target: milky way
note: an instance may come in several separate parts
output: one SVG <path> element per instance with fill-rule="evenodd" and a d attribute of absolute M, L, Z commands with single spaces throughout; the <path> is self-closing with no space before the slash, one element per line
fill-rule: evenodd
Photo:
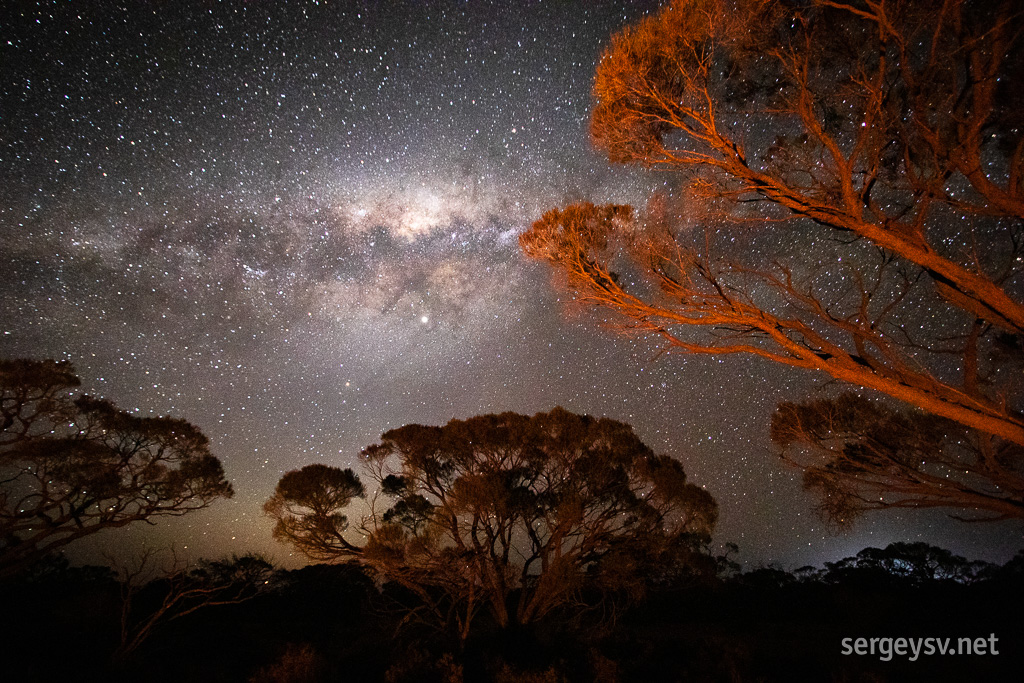
<path fill-rule="evenodd" d="M 652 2 L 440 2 L 4 3 L 0 40 L 0 229 L 2 269 L 0 356 L 60 357 L 74 362 L 86 389 L 142 414 L 174 414 L 198 424 L 210 438 L 238 494 L 203 512 L 154 529 L 102 535 L 95 549 L 170 542 L 203 557 L 258 550 L 289 564 L 287 549 L 274 544 L 260 508 L 282 473 L 317 460 L 348 467 L 385 429 L 503 410 L 533 413 L 556 406 L 630 422 L 654 449 L 681 457 L 692 479 L 716 495 L 723 512 L 717 542 L 736 541 L 744 560 L 792 565 L 833 559 L 894 540 L 926 540 L 972 555 L 1003 559 L 1014 550 L 1005 526 L 966 530 L 935 512 L 871 516 L 846 536 L 828 536 L 813 515 L 794 475 L 777 464 L 766 434 L 773 405 L 813 391 L 823 381 L 755 360 L 662 357 L 648 340 L 616 338 L 585 314 L 565 314 L 547 271 L 521 257 L 516 239 L 544 210 L 580 199 L 641 203 L 671 177 L 612 167 L 589 148 L 586 129 L 594 64 L 610 34 L 658 5 Z"/>

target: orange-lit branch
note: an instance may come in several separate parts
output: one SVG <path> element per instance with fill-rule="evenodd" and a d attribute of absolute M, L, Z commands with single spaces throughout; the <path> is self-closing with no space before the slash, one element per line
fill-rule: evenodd
<path fill-rule="evenodd" d="M 1024 333 L 1024 307 L 1006 291 L 1001 270 L 958 261 L 933 244 L 932 225 L 943 218 L 940 208 L 1006 218 L 1004 230 L 1014 250 L 1024 211 L 1024 148 L 1019 115 L 1002 102 L 1021 63 L 1021 17 L 1008 2 L 971 15 L 962 1 L 947 2 L 938 14 L 928 3 L 871 2 L 862 9 L 831 1 L 783 16 L 777 3 L 742 3 L 738 10 L 723 2 L 691 0 L 677 3 L 615 36 L 598 66 L 594 88 L 596 102 L 591 126 L 594 142 L 616 162 L 637 163 L 683 172 L 700 196 L 731 198 L 750 193 L 824 226 L 858 236 L 924 269 L 950 303 L 1013 333 Z M 786 140 L 786 154 L 758 163 L 745 143 L 744 120 L 775 128 Z M 771 81 L 773 87 L 747 94 L 742 86 Z M 922 64 L 919 53 L 927 48 L 931 57 Z"/>
<path fill-rule="evenodd" d="M 1023 445 L 1024 421 L 1000 402 L 975 391 L 946 383 L 914 362 L 884 330 L 884 319 L 892 310 L 891 302 L 874 317 L 866 315 L 872 292 L 862 290 L 858 309 L 853 316 L 836 316 L 816 294 L 797 286 L 787 268 L 776 274 L 725 264 L 717 268 L 694 252 L 681 249 L 670 236 L 626 234 L 629 212 L 623 207 L 596 207 L 587 203 L 549 212 L 520 238 L 527 255 L 546 260 L 565 274 L 568 286 L 581 303 L 607 308 L 624 316 L 628 329 L 659 334 L 671 347 L 689 353 L 712 354 L 747 353 L 792 366 L 823 371 L 837 379 L 876 390 L 940 416 Z M 618 240 L 628 240 L 634 266 L 642 266 L 642 277 L 656 294 L 631 294 L 612 271 L 611 261 Z M 749 293 L 759 287 L 773 290 L 785 307 L 756 306 Z M 704 328 L 705 334 L 690 334 L 690 328 Z"/>

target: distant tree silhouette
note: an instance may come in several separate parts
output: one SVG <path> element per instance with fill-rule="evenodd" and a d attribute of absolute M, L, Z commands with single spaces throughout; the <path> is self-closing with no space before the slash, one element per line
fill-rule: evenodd
<path fill-rule="evenodd" d="M 631 207 L 582 203 L 548 212 L 520 237 L 525 254 L 554 265 L 579 303 L 617 312 L 625 330 L 659 336 L 669 350 L 699 354 L 749 354 L 866 387 L 976 431 L 972 438 L 983 451 L 1006 454 L 1000 468 L 1019 477 L 1024 433 L 1019 375 L 1024 322 L 1019 283 L 1024 245 L 1024 97 L 1012 84 L 1024 69 L 1024 16 L 1012 2 L 906 1 L 780 3 L 680 0 L 614 35 L 596 70 L 591 131 L 594 144 L 612 160 L 677 172 L 682 187 L 652 199 L 646 214 L 638 217 Z M 795 247 L 774 260 L 731 243 L 750 244 L 753 227 L 779 232 Z M 996 502 L 1000 515 L 1020 516 L 1016 507 Z M 905 496 L 904 504 L 931 504 L 926 496 Z"/>
<path fill-rule="evenodd" d="M 359 554 L 360 548 L 346 540 L 344 533 L 349 527 L 348 517 L 338 511 L 347 507 L 354 498 L 364 498 L 365 490 L 357 475 L 350 469 L 340 469 L 320 464 L 314 464 L 286 473 L 278 483 L 274 495 L 264 506 L 264 511 L 276 521 L 273 533 L 274 539 L 291 544 L 308 557 L 320 561 L 329 561 L 348 554 Z"/>
<path fill-rule="evenodd" d="M 381 442 L 363 450 L 366 469 L 388 506 L 375 505 L 361 529 L 368 535 L 365 544 L 341 537 L 347 523 L 339 509 L 364 491 L 352 472 L 315 465 L 285 474 L 265 510 L 278 521 L 276 535 L 315 559 L 357 559 L 419 596 L 426 618 L 435 623 L 453 624 L 464 639 L 476 612 L 486 608 L 501 627 L 534 622 L 553 610 L 575 604 L 585 586 L 605 591 L 633 590 L 644 573 L 676 563 L 711 533 L 718 512 L 715 502 L 705 490 L 689 483 L 678 460 L 655 454 L 639 440 L 628 425 L 612 420 L 579 416 L 558 408 L 532 417 L 510 413 L 454 420 L 441 427 L 410 425 L 384 433 Z"/>
<path fill-rule="evenodd" d="M 986 573 L 985 578 L 1000 580 L 1018 581 L 1024 577 L 1024 549 L 1017 551 L 1014 557 L 1001 566 L 990 568 Z"/>
<path fill-rule="evenodd" d="M 111 402 L 71 392 L 80 383 L 70 363 L 47 360 L 0 360 L 0 525 L 0 578 L 19 572 L 48 553 L 104 529 L 121 527 L 136 522 L 150 522 L 161 516 L 178 516 L 205 507 L 218 498 L 229 497 L 234 493 L 217 458 L 209 452 L 207 439 L 196 427 L 183 420 L 167 417 L 141 418 L 119 409 Z"/>
<path fill-rule="evenodd" d="M 895 542 L 882 549 L 869 547 L 858 552 L 856 556 L 827 564 L 823 577 L 826 582 L 835 583 L 856 581 L 858 576 L 876 579 L 884 577 L 907 583 L 920 584 L 943 581 L 970 583 L 980 579 L 992 571 L 992 565 L 982 561 L 970 561 L 947 550 L 921 542 Z"/>

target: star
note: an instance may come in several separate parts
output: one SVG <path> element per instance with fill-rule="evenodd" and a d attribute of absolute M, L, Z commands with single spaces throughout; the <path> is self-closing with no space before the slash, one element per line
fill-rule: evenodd
<path fill-rule="evenodd" d="M 658 0 L 563 3 L 361 2 L 168 4 L 155 14 L 139 4 L 105 1 L 28 6 L 5 17 L 0 91 L 0 245 L 0 356 L 72 360 L 87 390 L 148 415 L 171 414 L 201 427 L 238 492 L 233 500 L 145 532 L 203 557 L 258 551 L 287 564 L 298 562 L 273 540 L 261 507 L 284 472 L 317 461 L 358 468 L 360 451 L 390 428 L 508 410 L 531 414 L 555 407 L 627 421 L 654 450 L 679 457 L 689 477 L 717 498 L 722 512 L 716 541 L 738 541 L 745 561 L 802 564 L 831 560 L 913 534 L 968 555 L 1003 553 L 998 531 L 960 528 L 940 514 L 910 512 L 870 519 L 849 539 L 824 535 L 796 476 L 774 459 L 766 432 L 775 404 L 815 390 L 822 380 L 755 360 L 664 357 L 653 340 L 614 335 L 593 314 L 568 308 L 549 272 L 521 255 L 516 238 L 548 209 L 581 199 L 641 205 L 670 182 L 664 175 L 613 167 L 591 149 L 587 129 L 594 66 L 611 34 L 661 5 Z M 231 522 L 243 514 L 255 521 L 241 528 Z M 99 542 L 80 551 L 98 557 Z"/>

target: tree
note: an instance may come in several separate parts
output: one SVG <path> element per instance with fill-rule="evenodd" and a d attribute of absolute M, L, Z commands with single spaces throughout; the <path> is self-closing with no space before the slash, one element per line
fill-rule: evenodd
<path fill-rule="evenodd" d="M 1024 144 L 1020 94 L 1011 83 L 1024 66 L 1020 42 L 1023 17 L 1012 2 L 975 3 L 947 0 L 937 10 L 934 2 L 885 0 L 846 3 L 822 0 L 804 6 L 781 2 L 682 0 L 615 36 L 597 68 L 591 129 L 595 144 L 617 162 L 636 162 L 692 172 L 691 188 L 702 198 L 762 201 L 835 230 L 854 234 L 926 270 L 951 301 L 981 318 L 1013 332 L 1024 332 L 1024 306 L 1004 288 L 1012 261 L 994 278 L 973 264 L 960 264 L 930 243 L 932 223 L 964 215 L 1006 218 L 998 231 L 1007 246 L 1018 247 L 1018 221 L 1024 217 Z M 771 126 L 777 134 L 758 163 L 754 154 L 753 126 Z"/>
<path fill-rule="evenodd" d="M 260 556 L 251 554 L 220 561 L 202 560 L 195 567 L 180 566 L 175 555 L 169 568 L 157 569 L 150 565 L 156 554 L 150 548 L 131 564 L 109 558 L 118 576 L 121 595 L 120 626 L 120 643 L 113 655 L 113 661 L 122 662 L 141 646 L 156 630 L 170 622 L 208 607 L 242 603 L 259 595 L 270 582 L 274 566 Z"/>
<path fill-rule="evenodd" d="M 804 487 L 819 494 L 821 515 L 838 527 L 847 526 L 865 510 L 899 507 L 947 507 L 976 511 L 971 520 L 989 520 L 1024 517 L 1024 454 L 1018 445 L 1005 442 L 998 444 L 954 422 L 918 411 L 895 410 L 848 392 L 834 399 L 780 404 L 772 418 L 771 439 L 782 448 L 782 458 L 803 470 Z"/>
<path fill-rule="evenodd" d="M 921 585 L 934 582 L 948 581 L 966 584 L 972 583 L 993 572 L 993 565 L 983 561 L 970 561 L 947 550 L 921 542 L 910 543 L 896 542 L 883 549 L 869 547 L 862 550 L 854 557 L 845 558 L 837 562 L 827 563 L 823 578 L 830 583 L 850 583 L 860 577 L 861 580 L 873 578 L 876 582 L 886 579 Z"/>
<path fill-rule="evenodd" d="M 452 421 L 442 427 L 410 425 L 384 433 L 381 442 L 363 450 L 366 471 L 390 504 L 383 510 L 375 507 L 363 527 L 369 538 L 361 545 L 339 538 L 346 525 L 338 509 L 362 491 L 351 472 L 315 465 L 284 475 L 266 509 L 278 527 L 301 531 L 278 535 L 314 559 L 357 559 L 418 596 L 431 621 L 455 625 L 464 639 L 475 614 L 485 607 L 501 627 L 532 623 L 553 610 L 574 604 L 585 586 L 611 591 L 634 588 L 641 575 L 659 564 L 667 564 L 709 536 L 717 516 L 716 503 L 705 490 L 688 482 L 679 461 L 654 453 L 639 440 L 628 425 L 610 419 L 579 416 L 558 408 L 531 416 L 505 413 Z"/>
<path fill-rule="evenodd" d="M 279 541 L 289 543 L 309 558 L 319 561 L 329 561 L 340 556 L 359 553 L 360 548 L 347 540 L 344 535 L 349 526 L 348 518 L 339 511 L 347 507 L 353 498 L 365 498 L 365 490 L 357 475 L 349 468 L 342 470 L 319 463 L 286 473 L 277 484 L 274 496 L 264 505 L 265 512 L 276 521 L 272 536 Z"/>
<path fill-rule="evenodd" d="M 185 421 L 169 417 L 141 418 L 119 409 L 113 403 L 85 395 L 74 396 L 71 390 L 80 384 L 73 367 L 66 362 L 24 360 L 0 361 L 0 417 L 3 428 L 0 437 L 0 577 L 13 575 L 53 551 L 99 531 L 166 516 L 179 516 L 205 507 L 218 498 L 230 497 L 233 492 L 218 459 L 209 452 L 208 441 L 199 429 Z"/>
<path fill-rule="evenodd" d="M 553 264 L 579 302 L 616 312 L 628 331 L 660 336 L 670 350 L 699 354 L 749 354 L 787 365 L 824 372 L 841 381 L 871 389 L 974 431 L 992 452 L 1024 444 L 1018 364 L 1024 323 L 1019 284 L 1024 208 L 1024 101 L 1012 85 L 1024 66 L 1022 15 L 1009 3 L 887 1 L 799 3 L 709 0 L 680 0 L 614 36 L 597 67 L 591 128 L 593 142 L 613 160 L 677 172 L 683 181 L 675 199 L 657 195 L 641 218 L 629 207 L 580 204 L 548 212 L 520 237 L 526 255 Z M 731 245 L 739 227 L 769 229 L 807 245 L 800 257 L 771 262 Z M 814 258 L 811 245 L 832 239 Z"/>

